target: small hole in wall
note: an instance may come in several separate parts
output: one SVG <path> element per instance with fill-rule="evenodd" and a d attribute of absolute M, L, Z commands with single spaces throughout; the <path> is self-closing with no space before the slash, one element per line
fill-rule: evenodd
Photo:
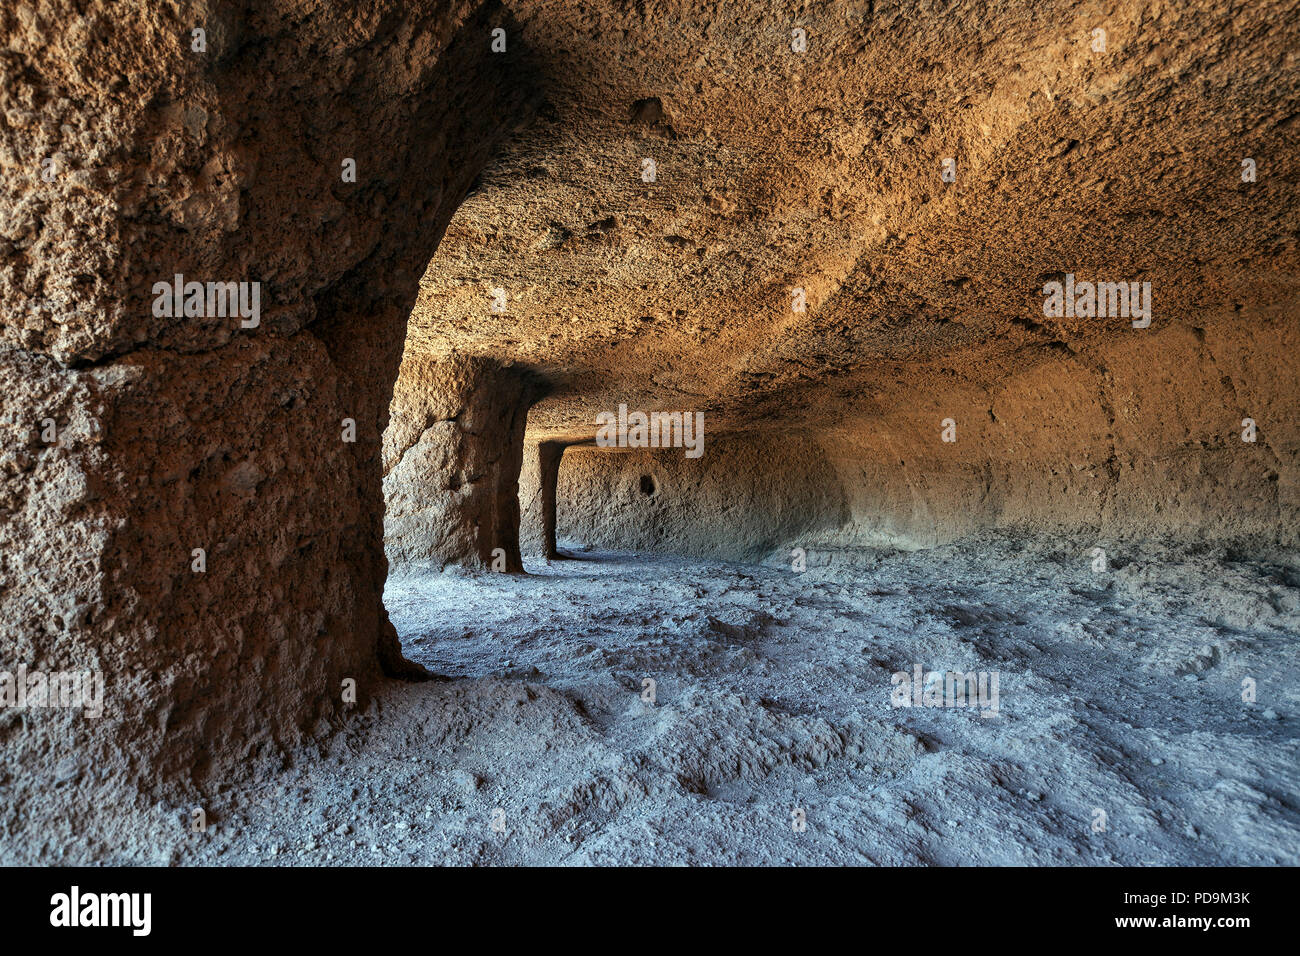
<path fill-rule="evenodd" d="M 644 495 L 652 497 L 656 494 L 657 486 L 653 477 L 649 475 L 642 475 L 640 479 L 640 490 Z"/>

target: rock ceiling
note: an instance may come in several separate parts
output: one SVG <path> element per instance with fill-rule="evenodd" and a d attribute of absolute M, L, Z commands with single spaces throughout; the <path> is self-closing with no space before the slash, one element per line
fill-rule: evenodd
<path fill-rule="evenodd" d="M 593 3 L 537 0 L 511 5 L 507 41 L 520 45 L 541 106 L 487 167 L 453 220 L 422 281 L 409 332 L 408 354 L 471 353 L 518 363 L 544 376 L 552 392 L 530 415 L 531 434 L 589 438 L 596 414 L 625 401 L 644 408 L 709 410 L 712 428 L 793 427 L 882 414 L 922 390 L 987 385 L 1036 364 L 1080 356 L 1106 337 L 1137 334 L 1124 319 L 1044 317 L 1042 286 L 1068 272 L 1091 280 L 1152 282 L 1154 324 L 1196 324 L 1200 313 L 1270 303 L 1297 287 L 1295 180 L 1300 172 L 1300 105 L 1294 8 L 1271 3 L 1235 15 L 1200 4 L 827 4 Z M 1245 157 L 1256 161 L 1257 181 L 1241 181 Z M 806 311 L 794 311 L 795 289 L 805 290 Z M 944 160 L 952 158 L 956 176 L 944 182 Z"/>

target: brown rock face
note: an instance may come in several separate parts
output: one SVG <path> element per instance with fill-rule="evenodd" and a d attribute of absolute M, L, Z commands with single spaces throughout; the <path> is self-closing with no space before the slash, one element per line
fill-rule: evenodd
<path fill-rule="evenodd" d="M 9 305 L 0 321 L 8 388 L 0 402 L 6 427 L 0 613 L 10 663 L 47 671 L 94 669 L 106 674 L 106 710 L 97 721 L 34 711 L 24 734 L 25 780 L 71 761 L 150 783 L 204 779 L 206 770 L 269 758 L 343 708 L 342 681 L 372 684 L 381 657 L 398 666 L 383 605 L 381 442 L 416 285 L 455 207 L 500 136 L 531 110 L 532 89 L 513 54 L 491 60 L 482 41 L 502 11 L 467 3 L 212 3 L 191 11 L 145 3 L 11 5 L 0 11 L 3 187 L 0 197 L 0 289 Z M 154 283 L 260 282 L 259 314 L 190 314 L 159 305 Z M 41 160 L 56 161 L 47 182 Z"/>
<path fill-rule="evenodd" d="M 646 465 L 634 455 L 598 464 L 570 454 L 560 496 L 560 533 L 594 545 L 664 546 L 707 554 L 751 555 L 770 519 L 786 527 L 793 511 L 813 541 L 926 546 L 990 528 L 1115 537 L 1296 544 L 1300 435 L 1290 411 L 1298 393 L 1296 245 L 1297 82 L 1268 65 L 1297 60 L 1280 27 L 1294 4 L 1256 4 L 1246 19 L 1205 8 L 1113 8 L 828 3 L 790 11 L 780 4 L 589 9 L 558 2 L 526 5 L 520 15 L 526 43 L 546 65 L 549 109 L 490 166 L 458 214 L 422 282 L 408 347 L 458 348 L 529 363 L 552 387 L 530 415 L 529 441 L 591 442 L 599 414 L 618 408 L 706 411 L 712 450 L 693 463 L 657 456 L 720 488 L 747 488 L 748 461 L 763 459 L 781 487 L 771 504 L 743 509 L 756 533 L 736 532 L 723 507 L 692 507 L 686 524 L 632 493 Z M 1048 283 L 1150 283 L 1150 327 L 1117 309 L 1050 309 Z M 800 443 L 831 469 L 830 487 L 810 495 Z M 509 295 L 503 315 L 488 308 L 493 288 Z M 816 505 L 822 492 L 846 510 Z"/>
<path fill-rule="evenodd" d="M 699 459 L 686 458 L 681 449 L 608 451 L 590 446 L 567 447 L 557 472 L 558 537 L 603 549 L 674 553 L 757 562 L 787 544 L 808 543 L 810 534 L 840 527 L 849 516 L 845 493 L 824 450 L 815 442 L 793 433 L 765 436 L 728 436 L 720 439 Z M 532 491 L 528 474 L 520 483 L 525 496 Z M 701 460 L 717 461 L 717 467 L 700 467 Z M 540 551 L 540 544 L 530 536 L 525 540 Z"/>
<path fill-rule="evenodd" d="M 501 571 L 523 572 L 519 543 L 519 477 L 523 454 L 526 416 L 537 386 L 518 370 L 502 368 L 487 361 L 456 357 L 441 362 L 407 363 L 391 404 L 391 423 L 384 437 L 385 542 L 390 565 L 422 564 L 441 568 L 451 563 Z"/>
<path fill-rule="evenodd" d="M 104 717 L 0 713 L 8 781 L 89 771 L 167 788 L 269 761 L 344 711 L 343 683 L 408 673 L 381 599 L 389 566 L 523 569 L 523 549 L 556 556 L 555 537 L 596 546 L 757 560 L 792 547 L 929 546 L 988 529 L 1099 538 L 1213 540 L 1250 548 L 1300 545 L 1300 260 L 1300 93 L 1293 2 L 1146 4 L 807 3 L 595 0 L 212 0 L 202 4 L 29 0 L 0 8 L 0 417 L 0 634 L 10 667 L 102 670 L 108 685 Z M 629 409 L 705 413 L 704 451 L 597 448 L 599 415 Z M 1075 282 L 1150 284 L 1150 325 L 1113 311 L 1050 307 L 1050 286 Z"/>

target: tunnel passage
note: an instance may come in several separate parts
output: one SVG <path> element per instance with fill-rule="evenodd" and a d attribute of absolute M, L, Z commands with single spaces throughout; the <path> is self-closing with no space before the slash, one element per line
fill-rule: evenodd
<path fill-rule="evenodd" d="M 244 762 L 271 765 L 303 735 L 324 735 L 342 710 L 340 683 L 404 671 L 385 609 L 384 483 L 388 481 L 393 563 L 521 564 L 512 547 L 514 472 L 526 512 L 542 505 L 539 443 L 589 441 L 596 416 L 621 406 L 710 411 L 705 457 L 570 447 L 556 478 L 557 538 L 591 546 L 756 559 L 811 536 L 828 546 L 929 545 L 992 527 L 1081 536 L 1172 537 L 1252 548 L 1296 543 L 1300 512 L 1295 215 L 1300 139 L 1285 5 L 1242 19 L 1225 7 L 1115 5 L 1115 56 L 1093 57 L 1071 3 L 950 11 L 853 3 L 816 12 L 811 56 L 792 55 L 778 9 L 683 2 L 669 25 L 653 4 L 444 0 L 213 2 L 202 6 L 207 47 L 194 49 L 190 8 L 124 1 L 0 6 L 0 295 L 3 447 L 0 626 L 14 659 L 50 670 L 95 665 L 111 676 L 106 717 L 94 724 L 51 714 L 0 718 L 8 780 L 70 779 L 91 766 L 151 783 L 217 775 Z M 1044 314 L 1043 284 L 1071 275 L 1152 284 L 1156 314 L 1147 329 L 1116 316 Z M 257 321 L 154 310 L 152 284 L 184 281 L 262 283 Z M 520 544 L 554 551 L 540 513 Z M 956 180 L 942 179 L 938 163 L 955 152 Z M 527 58 L 546 67 L 544 103 Z M 510 43 L 496 54 L 488 38 L 503 24 Z M 923 90 L 911 64 L 933 64 Z M 405 342 L 411 389 L 398 381 Z M 1261 175 L 1241 177 L 1245 149 Z"/>
<path fill-rule="evenodd" d="M 680 449 L 608 450 L 590 442 L 568 445 L 556 475 L 557 539 L 586 548 L 760 560 L 782 545 L 810 532 L 836 528 L 849 519 L 844 491 L 820 446 L 798 435 L 757 433 L 720 436 L 702 458 L 687 458 Z M 534 554 L 544 554 L 541 468 L 525 468 L 520 481 L 524 548 Z"/>

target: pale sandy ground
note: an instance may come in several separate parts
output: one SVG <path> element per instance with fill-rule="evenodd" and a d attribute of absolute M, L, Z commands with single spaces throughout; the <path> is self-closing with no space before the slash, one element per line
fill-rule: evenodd
<path fill-rule="evenodd" d="M 1232 553 L 1113 548 L 1107 573 L 1093 572 L 1087 545 L 999 538 L 923 552 L 809 551 L 807 571 L 678 559 L 602 553 L 550 564 L 530 562 L 531 576 L 423 574 L 391 579 L 385 599 L 409 655 L 453 681 L 392 687 L 321 755 L 306 755 L 254 795 L 235 787 L 211 800 L 212 823 L 202 836 L 183 833 L 181 807 L 154 807 L 159 825 L 151 837 L 51 833 L 38 858 L 166 863 L 375 864 L 1295 864 L 1300 862 L 1300 707 L 1300 556 L 1239 560 Z M 984 720 L 971 708 L 891 708 L 891 673 L 923 668 L 999 672 L 999 717 Z M 1256 680 L 1258 703 L 1242 703 L 1242 679 Z M 656 704 L 641 700 L 643 678 L 656 681 Z M 1106 830 L 1093 832 L 1098 808 L 1106 813 Z M 794 810 L 804 810 L 806 830 L 793 828 Z"/>

